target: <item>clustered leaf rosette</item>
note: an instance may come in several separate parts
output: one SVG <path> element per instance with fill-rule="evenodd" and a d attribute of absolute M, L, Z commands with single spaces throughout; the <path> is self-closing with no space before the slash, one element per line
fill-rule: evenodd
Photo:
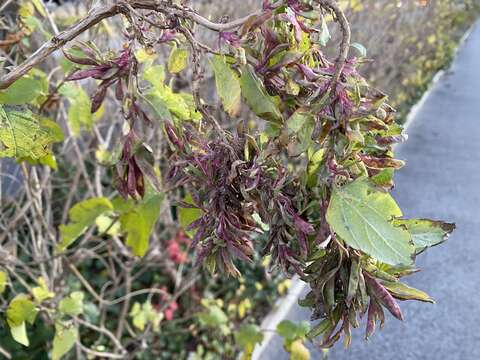
<path fill-rule="evenodd" d="M 372 335 L 378 320 L 383 325 L 385 308 L 398 319 L 404 319 L 396 300 L 434 301 L 425 293 L 399 282 L 400 278 L 415 272 L 414 261 L 416 255 L 427 248 L 443 242 L 454 229 L 454 225 L 425 219 L 406 219 L 389 193 L 393 186 L 393 173 L 405 163 L 394 157 L 392 146 L 407 139 L 394 119 L 394 110 L 386 102 L 386 95 L 369 85 L 357 70 L 364 59 L 351 56 L 342 62 L 338 59 L 328 60 L 322 45 L 328 38 L 325 17 L 331 15 L 338 20 L 329 5 L 318 6 L 311 2 L 292 1 L 264 1 L 262 13 L 252 16 L 237 32 L 220 33 L 220 41 L 229 44 L 222 57 L 216 57 L 214 69 L 219 96 L 226 110 L 232 108 L 232 90 L 239 89 L 245 102 L 257 117 L 264 120 L 256 129 L 240 127 L 237 132 L 211 133 L 187 123 L 173 125 L 166 122 L 165 130 L 175 150 L 168 179 L 191 194 L 194 204 L 182 205 L 201 208 L 203 215 L 188 228 L 196 231 L 192 245 L 198 248 L 197 260 L 205 262 L 210 269 L 237 276 L 234 259 L 250 261 L 256 232 L 268 231 L 268 240 L 263 254 L 272 254 L 274 262 L 290 273 L 295 272 L 310 285 L 311 291 L 299 304 L 312 308 L 312 319 L 323 319 L 309 334 L 312 339 L 321 336 L 322 347 L 330 347 L 343 335 L 346 346 L 351 342 L 351 328 L 359 327 L 359 318 L 367 317 L 366 338 Z M 222 78 L 238 84 L 222 84 Z M 219 58 L 226 66 L 219 66 Z"/>
<path fill-rule="evenodd" d="M 74 71 L 66 80 L 71 81 L 81 80 L 89 78 L 101 81 L 95 93 L 92 97 L 92 103 L 91 112 L 95 113 L 101 106 L 106 97 L 108 88 L 115 85 L 115 97 L 122 102 L 127 91 L 130 73 L 136 75 L 137 71 L 137 61 L 130 47 L 125 48 L 115 57 L 111 58 L 103 56 L 99 50 L 91 43 L 83 43 L 79 42 L 64 52 L 66 58 L 75 64 L 82 66 L 88 66 L 88 68 L 81 68 Z"/>
<path fill-rule="evenodd" d="M 253 233 L 263 232 L 255 218 L 255 214 L 271 229 L 269 239 L 263 253 L 270 253 L 287 272 L 290 268 L 302 275 L 301 264 L 307 253 L 306 237 L 314 232 L 313 226 L 301 218 L 296 209 L 297 196 L 294 192 L 295 188 L 286 176 L 286 168 L 269 161 L 259 160 L 259 149 L 254 139 L 248 136 L 228 136 L 224 139 L 206 140 L 192 129 L 180 136 L 170 123 L 165 123 L 165 130 L 172 143 L 176 146 L 178 153 L 168 177 L 170 183 L 184 186 L 192 195 L 194 205 L 180 204 L 184 206 L 193 206 L 203 210 L 203 215 L 191 224 L 187 230 L 196 230 L 191 246 L 199 246 L 197 264 L 205 259 L 223 272 L 236 276 L 240 274 L 233 263 L 233 259 L 250 261 L 253 254 L 252 237 Z"/>
<path fill-rule="evenodd" d="M 111 165 L 115 165 L 114 180 L 118 191 L 124 198 L 131 197 L 135 199 L 143 198 L 145 194 L 145 176 L 149 179 L 151 185 L 158 190 L 160 186 L 154 170 L 148 159 L 151 154 L 150 148 L 144 144 L 135 129 L 142 123 L 152 127 L 152 121 L 139 103 L 137 89 L 133 88 L 138 83 L 138 61 L 133 53 L 132 46 L 128 45 L 117 54 L 110 52 L 108 56 L 104 56 L 91 42 L 85 43 L 79 42 L 63 52 L 66 58 L 82 68 L 75 69 L 65 80 L 70 81 L 76 81 L 86 79 L 100 80 L 96 90 L 91 99 L 91 113 L 97 112 L 106 98 L 108 89 L 114 87 L 115 98 L 122 104 L 122 112 L 127 123 L 126 132 L 121 142 L 122 146 L 119 156 Z M 176 33 L 166 31 L 164 35 L 166 42 Z"/>

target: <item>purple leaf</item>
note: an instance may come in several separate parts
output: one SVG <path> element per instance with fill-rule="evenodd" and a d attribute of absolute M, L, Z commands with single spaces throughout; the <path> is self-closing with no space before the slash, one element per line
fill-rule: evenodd
<path fill-rule="evenodd" d="M 366 282 L 369 286 L 369 288 L 373 293 L 390 312 L 395 317 L 400 320 L 404 320 L 401 310 L 397 302 L 384 286 L 380 284 L 377 280 L 364 271 L 363 273 Z"/>

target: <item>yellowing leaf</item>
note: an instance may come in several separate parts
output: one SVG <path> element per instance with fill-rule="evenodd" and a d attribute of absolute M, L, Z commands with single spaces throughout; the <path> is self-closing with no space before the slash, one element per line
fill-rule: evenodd
<path fill-rule="evenodd" d="M 23 322 L 19 325 L 15 326 L 10 325 L 10 331 L 13 339 L 17 342 L 27 347 L 29 346 L 29 341 L 26 330 L 26 324 L 27 323 Z"/>
<path fill-rule="evenodd" d="M 52 355 L 52 360 L 59 360 L 64 355 L 69 352 L 75 343 L 78 338 L 78 331 L 76 327 L 71 323 L 58 323 L 58 321 L 55 325 L 56 330 L 55 335 L 53 342 Z"/>
<path fill-rule="evenodd" d="M 188 57 L 189 54 L 187 50 L 183 49 L 179 49 L 175 44 L 170 54 L 168 62 L 168 69 L 170 73 L 178 73 L 185 69 L 187 65 Z"/>
<path fill-rule="evenodd" d="M 37 282 L 39 286 L 32 288 L 32 293 L 34 297 L 35 300 L 39 303 L 40 303 L 45 300 L 53 298 L 55 295 L 53 292 L 49 291 L 48 287 L 44 278 L 40 276 L 37 280 Z"/>
<path fill-rule="evenodd" d="M 310 353 L 308 349 L 304 345 L 302 340 L 296 340 L 291 343 L 290 348 L 291 360 L 310 360 Z"/>
<path fill-rule="evenodd" d="M 132 250 L 134 254 L 141 257 L 144 256 L 148 249 L 150 236 L 154 226 L 159 216 L 160 206 L 163 199 L 163 194 L 154 194 L 145 198 L 145 199 L 125 213 L 120 216 L 120 222 L 122 231 L 127 233 L 126 243 Z"/>
<path fill-rule="evenodd" d="M 220 55 L 216 55 L 210 60 L 215 76 L 216 86 L 217 92 L 222 102 L 224 109 L 231 116 L 236 116 L 240 110 L 241 102 L 241 89 L 238 75 L 236 73 L 224 60 Z"/>
<path fill-rule="evenodd" d="M 247 298 L 243 300 L 238 304 L 238 312 L 239 318 L 243 319 L 246 315 L 248 311 L 249 310 L 250 310 L 252 306 L 251 302 L 249 298 Z"/>
<path fill-rule="evenodd" d="M 29 299 L 27 295 L 23 294 L 19 294 L 11 301 L 7 309 L 7 321 L 10 326 L 16 326 L 21 325 L 22 322 L 27 322 L 33 324 L 37 315 L 38 311 L 34 303 Z"/>
<path fill-rule="evenodd" d="M 77 316 L 83 313 L 83 302 L 84 296 L 83 292 L 79 291 L 74 291 L 69 296 L 61 300 L 58 307 L 59 311 L 64 314 L 73 316 Z"/>
<path fill-rule="evenodd" d="M 164 85 L 165 77 L 165 70 L 163 66 L 152 66 L 145 71 L 144 78 L 154 86 L 149 90 L 143 98 L 153 109 L 161 120 L 172 120 L 172 116 L 176 117 L 180 120 L 193 120 L 198 121 L 202 116 L 196 109 L 192 94 L 186 93 L 174 93 L 170 86 Z"/>
<path fill-rule="evenodd" d="M 8 281 L 8 276 L 6 272 L 4 271 L 0 271 L 0 295 L 5 291 Z"/>
<path fill-rule="evenodd" d="M 29 346 L 29 342 L 26 330 L 26 322 L 33 324 L 37 315 L 38 311 L 34 303 L 24 294 L 18 294 L 10 303 L 6 311 L 8 325 L 9 325 L 11 334 L 14 340 L 25 346 Z"/>
<path fill-rule="evenodd" d="M 58 133 L 59 129 L 57 125 L 48 120 L 39 121 L 30 110 L 10 107 L 4 107 L 0 104 L 0 157 L 15 157 L 20 160 L 26 158 L 37 160 L 46 156 L 51 153 L 50 145 L 58 141 L 59 137 Z"/>
<path fill-rule="evenodd" d="M 374 188 L 364 179 L 359 179 L 342 187 L 334 188 L 326 216 L 328 222 L 332 228 L 349 246 L 362 251 L 380 261 L 391 265 L 406 264 L 411 264 L 414 251 L 414 247 L 409 233 L 403 228 L 394 226 L 391 221 L 396 217 L 400 217 L 402 213 L 391 196 Z"/>
<path fill-rule="evenodd" d="M 89 226 L 93 225 L 98 217 L 113 210 L 113 205 L 107 198 L 101 197 L 89 199 L 76 204 L 69 210 L 70 223 L 66 225 L 60 225 L 60 232 L 62 236 L 62 241 L 58 246 L 57 251 L 62 252 L 70 245 L 81 235 L 86 231 Z"/>
<path fill-rule="evenodd" d="M 144 330 L 147 324 L 151 324 L 154 331 L 159 331 L 160 324 L 164 317 L 164 314 L 154 309 L 149 301 L 142 304 L 135 302 L 129 314 L 135 327 L 142 331 Z"/>
<path fill-rule="evenodd" d="M 42 4 L 42 0 L 32 0 L 32 2 L 35 8 L 41 16 L 45 17 L 46 15 L 46 13 Z"/>
<path fill-rule="evenodd" d="M 116 236 L 120 234 L 120 223 L 111 217 L 107 215 L 100 215 L 96 220 L 95 222 L 97 226 L 100 233 L 106 233 L 111 236 Z"/>
<path fill-rule="evenodd" d="M 426 293 L 420 290 L 414 288 L 402 283 L 398 282 L 383 281 L 382 283 L 389 291 L 393 296 L 399 299 L 404 300 L 416 300 L 426 302 L 435 303 L 435 301 Z"/>

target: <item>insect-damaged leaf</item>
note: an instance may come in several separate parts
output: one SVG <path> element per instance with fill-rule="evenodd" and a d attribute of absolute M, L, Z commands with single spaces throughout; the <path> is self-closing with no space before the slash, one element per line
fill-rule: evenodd
<path fill-rule="evenodd" d="M 18 159 L 26 159 L 37 160 L 43 158 L 51 153 L 50 145 L 60 140 L 59 134 L 61 131 L 57 124 L 49 120 L 39 119 L 28 109 L 15 107 L 4 107 L 0 104 L 0 157 L 14 157 Z"/>
<path fill-rule="evenodd" d="M 224 60 L 221 56 L 215 55 L 211 60 L 211 64 L 215 75 L 216 87 L 218 94 L 219 95 L 225 110 L 231 116 L 237 115 L 240 109 L 241 101 L 241 90 L 239 78 L 235 72 Z"/>
<path fill-rule="evenodd" d="M 349 246 L 362 251 L 380 261 L 391 265 L 404 264 L 411 264 L 414 251 L 414 247 L 409 233 L 403 228 L 394 226 L 391 221 L 402 214 L 396 203 L 390 195 L 377 190 L 364 179 L 359 179 L 342 187 L 334 187 L 331 200 L 326 215 L 328 222 L 333 229 Z"/>
<path fill-rule="evenodd" d="M 278 108 L 273 97 L 267 94 L 261 82 L 255 74 L 250 66 L 247 65 L 242 68 L 242 73 L 240 81 L 241 85 L 242 94 L 250 108 L 255 114 L 264 119 L 270 121 L 281 122 L 282 118 L 282 114 Z"/>
<path fill-rule="evenodd" d="M 412 236 L 417 255 L 428 248 L 439 244 L 446 241 L 455 228 L 455 224 L 442 222 L 443 221 L 437 221 L 426 219 L 410 219 L 406 220 L 400 219 L 402 220 L 395 220 L 394 225 L 398 226 L 402 225 L 405 226 Z"/>

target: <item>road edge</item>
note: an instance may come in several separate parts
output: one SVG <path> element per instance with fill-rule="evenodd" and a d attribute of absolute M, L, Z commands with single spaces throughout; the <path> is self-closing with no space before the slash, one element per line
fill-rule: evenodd
<path fill-rule="evenodd" d="M 287 295 L 283 298 L 277 300 L 272 310 L 266 315 L 261 324 L 260 328 L 263 330 L 275 330 L 277 326 L 286 316 L 297 302 L 301 294 L 307 287 L 307 283 L 303 282 L 296 274 L 292 279 L 292 283 Z M 420 110 L 424 105 L 426 101 L 435 87 L 445 74 L 454 65 L 452 61 L 447 70 L 443 69 L 439 70 L 433 77 L 427 89 L 417 103 L 411 107 L 403 126 L 405 131 L 411 126 Z M 267 331 L 260 346 L 256 346 L 252 355 L 252 360 L 261 360 L 261 357 L 275 334 L 273 331 Z M 463 35 L 458 44 L 453 56 L 454 60 L 458 56 L 458 52 L 462 49 L 465 43 L 476 27 L 480 22 L 480 20 L 476 20 L 467 30 Z"/>

